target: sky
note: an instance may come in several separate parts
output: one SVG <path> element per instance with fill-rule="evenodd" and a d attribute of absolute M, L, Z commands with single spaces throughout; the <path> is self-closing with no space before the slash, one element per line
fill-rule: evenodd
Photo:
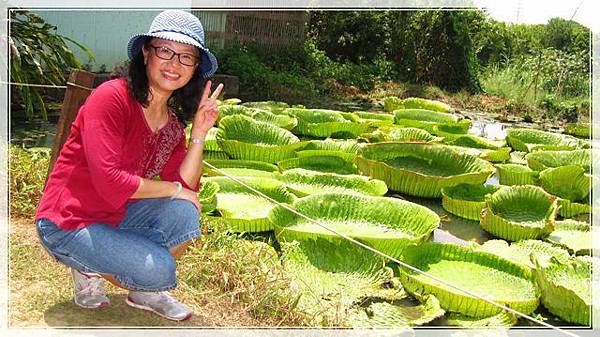
<path fill-rule="evenodd" d="M 591 29 L 595 33 L 600 33 L 600 0 L 487 0 L 474 0 L 477 6 L 487 7 L 489 14 L 494 18 L 500 21 L 519 23 L 546 23 L 551 17 L 560 17 L 566 19 L 571 19 L 584 25 Z"/>

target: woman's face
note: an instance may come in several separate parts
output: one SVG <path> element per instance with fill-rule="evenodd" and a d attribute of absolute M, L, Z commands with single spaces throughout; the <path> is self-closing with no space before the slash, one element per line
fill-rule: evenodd
<path fill-rule="evenodd" d="M 150 88 L 156 91 L 160 91 L 168 94 L 186 85 L 191 78 L 199 62 L 199 50 L 193 46 L 159 38 L 153 38 L 150 43 L 145 45 L 142 49 L 148 79 Z M 194 65 L 186 65 L 181 63 L 180 60 L 188 64 L 192 63 L 196 61 Z M 169 60 L 163 58 L 171 56 L 173 57 Z M 173 55 L 173 52 L 181 55 Z"/>

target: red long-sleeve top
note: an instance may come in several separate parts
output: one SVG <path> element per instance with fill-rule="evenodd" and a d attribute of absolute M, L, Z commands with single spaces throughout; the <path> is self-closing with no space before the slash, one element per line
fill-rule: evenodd
<path fill-rule="evenodd" d="M 127 204 L 139 186 L 141 177 L 151 179 L 158 175 L 163 180 L 181 182 L 184 187 L 198 191 L 199 183 L 189 187 L 179 174 L 179 168 L 186 154 L 186 139 L 183 125 L 177 119 L 173 112 L 169 111 L 169 119 L 166 125 L 156 132 L 152 131 L 146 121 L 142 106 L 129 95 L 126 79 L 115 79 L 104 83 L 94 90 L 81 108 L 71 128 L 69 137 L 61 150 L 49 178 L 36 213 L 36 219 L 47 218 L 63 229 L 78 229 L 94 223 L 104 223 L 118 227 L 125 214 Z"/>

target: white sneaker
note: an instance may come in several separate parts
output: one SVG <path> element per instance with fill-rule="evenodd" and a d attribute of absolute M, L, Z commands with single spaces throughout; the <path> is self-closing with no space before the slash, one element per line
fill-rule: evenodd
<path fill-rule="evenodd" d="M 190 318 L 193 314 L 192 310 L 171 296 L 168 291 L 158 292 L 148 292 L 130 291 L 126 301 L 127 304 L 133 307 L 153 312 L 165 318 L 176 321 L 182 321 Z"/>
<path fill-rule="evenodd" d="M 76 305 L 85 308 L 98 308 L 102 309 L 109 306 L 110 302 L 102 287 L 103 279 L 99 274 L 84 273 L 71 267 L 71 272 L 74 285 L 74 301 Z"/>

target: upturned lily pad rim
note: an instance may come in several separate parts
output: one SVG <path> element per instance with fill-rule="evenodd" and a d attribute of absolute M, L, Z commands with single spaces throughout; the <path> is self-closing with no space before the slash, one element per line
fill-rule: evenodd
<path fill-rule="evenodd" d="M 380 146 L 388 144 L 411 144 L 421 146 L 427 146 L 444 147 L 451 151 L 454 151 L 457 155 L 461 155 L 473 157 L 475 161 L 479 161 L 483 166 L 488 166 L 490 171 L 490 176 L 493 172 L 493 165 L 490 163 L 482 159 L 472 155 L 466 154 L 462 154 L 451 148 L 447 146 L 440 144 L 421 142 L 399 142 L 392 141 L 388 142 L 381 142 L 369 144 L 366 145 L 361 149 L 357 152 L 357 156 L 363 155 L 364 151 L 368 151 L 370 147 Z M 389 169 L 394 169 L 406 171 L 418 176 L 423 177 L 434 177 L 429 175 L 418 172 L 405 169 L 393 166 L 381 161 L 363 157 L 365 159 L 371 161 L 376 161 L 380 164 L 383 165 Z M 467 176 L 481 173 L 486 171 L 479 171 L 477 172 L 470 172 L 447 176 L 435 176 L 435 178 L 439 178 L 441 180 L 449 180 L 454 178 L 459 177 Z"/>
<path fill-rule="evenodd" d="M 377 234 L 371 233 L 364 234 L 358 233 L 348 235 L 389 255 L 398 257 L 407 245 L 419 243 L 427 239 L 438 225 L 440 220 L 438 215 L 427 207 L 401 199 L 362 195 L 353 193 L 332 193 L 315 194 L 297 199 L 290 205 L 294 209 L 318 222 L 326 222 L 330 219 L 342 222 L 352 219 L 359 220 L 363 219 L 372 224 L 381 223 L 373 228 L 378 229 Z M 297 240 L 307 240 L 313 237 L 321 237 L 330 240 L 344 240 L 341 236 L 311 222 L 279 206 L 272 209 L 268 217 L 274 225 L 276 236 L 284 241 Z M 383 213 L 371 212 L 382 219 L 364 218 L 367 205 L 379 211 L 383 208 L 399 218 L 410 222 L 402 224 L 395 222 L 394 218 L 385 217 Z M 324 207 L 333 212 L 333 217 L 327 217 L 331 214 L 315 215 L 311 208 Z M 347 204 L 355 205 L 350 212 L 342 212 L 338 207 Z M 295 226 L 309 224 L 319 230 L 313 231 L 310 226 L 306 231 L 303 227 L 296 231 Z M 410 211 L 413 215 L 411 219 L 405 218 Z M 393 230 L 391 235 L 385 228 Z"/>
<path fill-rule="evenodd" d="M 298 184 L 310 185 L 312 184 L 325 187 L 326 186 L 347 190 L 347 193 L 360 193 L 365 195 L 378 196 L 382 196 L 386 194 L 388 190 L 386 185 L 383 181 L 360 175 L 344 175 L 328 172 L 323 172 L 298 168 L 286 170 L 276 178 L 286 183 L 286 184 L 291 191 L 300 197 L 311 195 L 306 193 L 305 189 L 297 187 Z M 329 178 L 333 181 L 344 181 L 350 183 L 352 180 L 360 182 L 358 186 L 353 187 L 337 185 L 334 183 L 327 185 L 323 185 L 315 184 L 313 180 L 324 180 Z M 320 193 L 326 193 L 326 191 Z"/>
<path fill-rule="evenodd" d="M 482 229 L 496 236 L 506 240 L 515 241 L 530 239 L 540 239 L 547 236 L 554 230 L 554 224 L 558 210 L 558 198 L 548 193 L 538 186 L 528 185 L 518 185 L 516 186 L 507 186 L 490 195 L 486 195 L 486 207 L 481 211 L 480 224 Z M 496 199 L 503 195 L 510 197 L 523 193 L 534 194 L 534 198 L 544 198 L 544 203 L 548 205 L 546 210 L 538 210 L 536 207 L 535 211 L 541 211 L 536 215 L 541 215 L 544 211 L 543 222 L 543 226 L 533 226 L 529 224 L 541 223 L 541 219 L 534 223 L 526 221 L 516 221 L 511 218 L 507 218 L 502 214 L 505 212 L 497 207 L 504 205 L 496 203 Z"/>

